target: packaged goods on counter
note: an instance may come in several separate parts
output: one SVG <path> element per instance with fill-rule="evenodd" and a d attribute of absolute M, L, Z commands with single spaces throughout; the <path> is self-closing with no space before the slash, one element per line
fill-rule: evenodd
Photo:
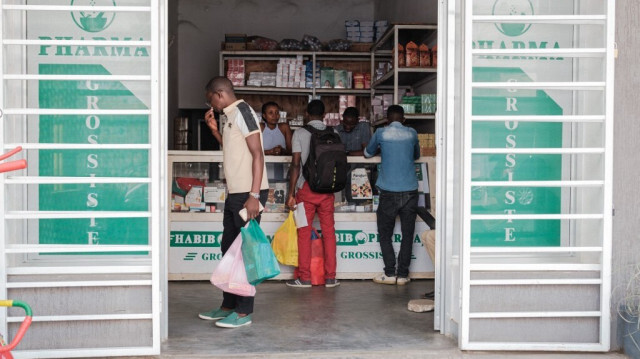
<path fill-rule="evenodd" d="M 340 124 L 340 121 L 341 117 L 340 113 L 325 113 L 323 120 L 324 124 L 328 126 L 336 126 Z"/>
<path fill-rule="evenodd" d="M 247 81 L 247 86 L 264 87 L 276 87 L 276 82 L 277 72 L 251 72 Z"/>
<path fill-rule="evenodd" d="M 350 41 L 341 39 L 333 39 L 335 40 L 330 40 L 328 43 L 328 50 L 331 51 L 349 51 L 351 45 Z"/>
<path fill-rule="evenodd" d="M 334 70 L 334 88 L 349 88 L 350 81 L 349 80 L 348 72 L 345 70 Z"/>
<path fill-rule="evenodd" d="M 333 88 L 334 86 L 335 77 L 334 70 L 331 68 L 321 68 L 320 73 L 320 79 L 321 87 L 324 88 Z"/>
<path fill-rule="evenodd" d="M 435 134 L 426 133 L 418 134 L 418 138 L 421 156 L 434 156 L 436 153 Z"/>
<path fill-rule="evenodd" d="M 419 66 L 422 67 L 430 67 L 431 65 L 431 53 L 427 45 L 423 44 L 422 43 L 419 47 L 419 59 L 420 57 Z"/>
<path fill-rule="evenodd" d="M 201 207 L 204 211 L 203 192 L 203 186 L 193 186 L 188 192 L 184 199 L 184 203 L 190 208 L 190 211 L 198 211 Z"/>
<path fill-rule="evenodd" d="M 432 61 L 431 66 L 436 67 L 437 67 L 437 44 L 433 46 L 431 50 L 432 57 Z"/>
<path fill-rule="evenodd" d="M 272 39 L 260 36 L 250 36 L 247 43 L 248 50 L 272 51 L 278 50 L 278 42 Z"/>
<path fill-rule="evenodd" d="M 225 50 L 230 51 L 239 51 L 246 50 L 247 34 L 225 34 Z"/>
<path fill-rule="evenodd" d="M 295 39 L 283 39 L 279 44 L 279 49 L 286 51 L 300 51 L 304 49 L 303 43 Z"/>
<path fill-rule="evenodd" d="M 269 191 L 264 211 L 267 213 L 280 213 L 285 212 L 285 204 L 287 196 L 287 192 L 288 182 L 276 182 L 269 184 Z"/>
<path fill-rule="evenodd" d="M 408 67 L 418 67 L 419 65 L 419 61 L 418 46 L 412 41 L 408 42 L 405 47 L 406 58 L 405 65 Z"/>
<path fill-rule="evenodd" d="M 302 39 L 302 44 L 304 48 L 304 50 L 311 51 L 321 51 L 322 49 L 322 44 L 321 42 L 317 37 L 310 35 L 305 34 Z"/>
<path fill-rule="evenodd" d="M 421 101 L 422 113 L 435 113 L 437 109 L 437 95 L 435 94 L 425 94 L 421 95 Z"/>
<path fill-rule="evenodd" d="M 354 95 L 343 95 L 339 96 L 339 113 L 341 117 L 347 107 L 355 107 L 356 103 L 356 96 Z"/>
<path fill-rule="evenodd" d="M 355 168 L 351 173 L 351 186 L 350 190 L 352 199 L 372 199 L 372 188 L 365 168 Z"/>
<path fill-rule="evenodd" d="M 227 70 L 226 77 L 231 81 L 234 86 L 245 86 L 245 65 L 244 60 L 240 59 L 228 59 L 227 62 Z"/>
<path fill-rule="evenodd" d="M 403 109 L 405 114 L 415 114 L 416 112 L 415 108 L 415 104 L 400 104 L 400 105 Z"/>
<path fill-rule="evenodd" d="M 354 89 L 365 89 L 364 84 L 364 73 L 354 73 L 353 76 L 353 84 Z"/>
<path fill-rule="evenodd" d="M 358 27 L 359 29 L 360 24 L 359 20 L 346 20 L 345 23 L 345 25 L 347 28 L 352 27 Z"/>
<path fill-rule="evenodd" d="M 280 58 L 277 66 L 276 79 L 276 87 L 299 88 L 304 88 L 306 84 L 305 75 L 305 67 L 302 56 L 299 55 L 294 58 Z"/>
<path fill-rule="evenodd" d="M 404 104 L 410 104 L 414 105 L 414 112 L 412 113 L 421 113 L 425 112 L 422 109 L 421 103 L 422 97 L 420 96 L 403 96 L 402 99 L 401 103 Z M 407 113 L 410 113 L 408 112 L 404 111 Z"/>
<path fill-rule="evenodd" d="M 405 49 L 403 45 L 399 44 L 397 44 L 397 54 L 398 66 L 401 67 L 405 67 L 406 61 Z"/>

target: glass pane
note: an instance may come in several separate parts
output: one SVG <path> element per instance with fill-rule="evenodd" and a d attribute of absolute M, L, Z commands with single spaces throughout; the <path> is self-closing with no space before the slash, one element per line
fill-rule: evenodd
<path fill-rule="evenodd" d="M 474 15 L 572 15 L 601 15 L 605 13 L 606 9 L 606 0 L 507 0 L 473 0 L 473 9 Z"/>
<path fill-rule="evenodd" d="M 151 6 L 150 0 L 15 0 L 3 1 L 4 5 L 55 6 L 72 7 L 66 10 L 18 9 L 4 9 L 2 19 L 3 36 L 6 40 L 136 41 L 151 42 L 151 12 L 108 11 L 131 6 Z M 101 75 L 151 75 L 151 46 L 125 45 L 8 44 L 4 46 L 2 64 L 6 75 Z M 67 145 L 150 144 L 150 127 L 154 118 L 147 115 L 32 115 L 8 114 L 3 118 L 4 140 L 11 143 L 56 144 Z M 151 81 L 37 80 L 4 80 L 5 109 L 146 110 L 151 108 Z M 96 212 L 138 212 L 145 216 L 150 209 L 150 185 L 146 183 L 125 183 L 117 184 L 85 183 L 79 184 L 62 183 L 58 184 L 8 185 L 5 192 L 10 194 L 5 202 L 7 210 Z M 86 149 L 77 150 L 27 149 L 23 155 L 29 163 L 27 170 L 20 174 L 35 177 L 123 177 L 146 178 L 150 176 L 150 151 L 146 149 Z M 12 232 L 29 238 L 29 243 L 52 244 L 149 244 L 149 217 L 137 218 L 73 218 L 6 221 Z M 86 7 L 75 11 L 76 6 Z"/>

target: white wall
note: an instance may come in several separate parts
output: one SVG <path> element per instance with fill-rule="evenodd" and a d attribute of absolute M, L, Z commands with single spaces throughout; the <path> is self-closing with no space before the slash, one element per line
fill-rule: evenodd
<path fill-rule="evenodd" d="M 345 37 L 344 21 L 350 19 L 373 20 L 374 0 L 326 0 L 322 1 L 306 0 L 190 0 L 178 2 L 178 47 L 179 51 L 178 66 L 171 69 L 178 78 L 178 103 L 180 108 L 204 108 L 204 86 L 211 77 L 219 75 L 219 49 L 225 33 L 242 33 L 265 36 L 279 41 L 285 38 L 301 39 L 304 34 L 314 35 L 323 41 Z"/>
<path fill-rule="evenodd" d="M 616 61 L 614 116 L 615 125 L 614 134 L 614 153 L 613 198 L 615 213 L 613 220 L 613 285 L 614 291 L 612 299 L 612 349 L 616 349 L 624 333 L 616 332 L 616 326 L 622 322 L 615 310 L 623 296 L 622 288 L 626 285 L 631 276 L 630 266 L 640 264 L 640 217 L 638 213 L 638 203 L 640 199 L 640 188 L 637 183 L 640 176 L 640 143 L 637 138 L 640 131 L 638 91 L 640 87 L 640 65 L 637 60 L 640 55 L 640 38 L 636 35 L 640 23 L 637 16 L 640 11 L 640 3 L 636 1 L 617 1 L 616 6 L 616 40 L 620 55 Z"/>

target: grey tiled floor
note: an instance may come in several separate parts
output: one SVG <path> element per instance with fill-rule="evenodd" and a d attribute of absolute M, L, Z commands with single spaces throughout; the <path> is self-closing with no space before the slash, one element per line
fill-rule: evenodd
<path fill-rule="evenodd" d="M 624 358 L 624 355 L 614 354 L 482 353 L 459 352 L 456 341 L 433 331 L 433 313 L 415 313 L 407 311 L 407 302 L 434 288 L 432 280 L 414 281 L 403 287 L 375 284 L 370 281 L 342 281 L 342 285 L 336 288 L 315 287 L 308 289 L 286 287 L 283 282 L 269 281 L 258 286 L 252 325 L 236 329 L 220 329 L 211 322 L 198 319 L 196 314 L 219 306 L 222 298 L 221 291 L 206 282 L 171 282 L 169 286 L 169 339 L 163 344 L 161 358 L 377 358 L 465 358 L 470 357 L 493 358 L 558 358 L 567 359 Z"/>

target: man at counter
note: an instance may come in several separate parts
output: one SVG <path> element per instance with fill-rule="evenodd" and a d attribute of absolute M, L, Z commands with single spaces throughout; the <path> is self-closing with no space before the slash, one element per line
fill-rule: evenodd
<path fill-rule="evenodd" d="M 356 107 L 349 107 L 344 110 L 343 117 L 340 125 L 334 127 L 340 136 L 341 140 L 345 145 L 345 148 L 348 156 L 359 156 L 363 155 L 363 150 L 369 142 L 371 138 L 370 124 L 367 122 L 359 122 L 359 113 Z"/>
<path fill-rule="evenodd" d="M 292 161 L 290 170 L 289 196 L 286 204 L 290 209 L 297 205 L 304 205 L 308 226 L 298 228 L 298 260 L 299 278 L 285 282 L 287 286 L 299 288 L 311 288 L 311 246 L 312 222 L 317 212 L 322 232 L 324 251 L 325 287 L 332 288 L 340 284 L 336 277 L 336 243 L 334 213 L 334 203 L 335 197 L 333 193 L 317 193 L 312 191 L 301 170 L 308 159 L 310 153 L 311 137 L 311 132 L 303 127 L 294 132 L 292 142 Z M 323 122 L 325 107 L 321 100 L 312 100 L 307 106 L 307 118 L 304 124 L 319 130 L 324 130 L 328 127 Z"/>
<path fill-rule="evenodd" d="M 264 160 L 262 135 L 259 118 L 246 102 L 236 98 L 231 81 L 224 77 L 213 77 L 205 87 L 207 101 L 211 108 L 205 115 L 205 120 L 213 135 L 222 144 L 224 171 L 229 194 L 225 202 L 223 221 L 223 233 L 221 243 L 221 250 L 224 255 L 240 232 L 240 230 L 246 223 L 239 214 L 241 209 L 247 208 L 247 220 L 253 219 L 260 220 L 259 203 L 265 204 L 268 194 L 268 185 Z M 251 315 L 253 311 L 254 297 L 244 297 L 223 291 L 223 302 L 219 308 L 198 315 L 203 320 L 217 320 L 216 327 L 233 328 L 252 324 Z M 220 113 L 220 131 L 214 116 L 214 111 Z"/>
<path fill-rule="evenodd" d="M 376 182 L 379 193 L 379 203 L 377 211 L 377 224 L 384 265 L 384 272 L 373 279 L 375 283 L 404 285 L 409 282 L 409 267 L 412 255 L 413 237 L 417 213 L 418 197 L 418 185 L 414 161 L 420 157 L 420 149 L 416 131 L 403 125 L 404 119 L 404 113 L 403 108 L 397 105 L 391 105 L 387 111 L 388 125 L 376 131 L 364 151 L 364 156 L 368 158 L 373 157 L 379 150 L 381 157 L 381 169 Z M 402 239 L 396 267 L 396 260 L 392 240 L 396 217 L 400 216 Z"/>
<path fill-rule="evenodd" d="M 344 144 L 348 156 L 363 156 L 363 150 L 371 139 L 370 123 L 366 122 L 359 122 L 359 112 L 357 108 L 353 107 L 347 107 L 344 112 L 342 121 L 340 125 L 336 126 L 335 129 L 340 136 L 341 140 Z M 358 164 L 352 163 L 349 167 L 345 195 L 348 202 L 358 202 L 358 199 L 354 200 L 353 195 L 351 190 L 352 186 L 352 171 L 357 168 L 364 168 L 364 164 Z"/>

